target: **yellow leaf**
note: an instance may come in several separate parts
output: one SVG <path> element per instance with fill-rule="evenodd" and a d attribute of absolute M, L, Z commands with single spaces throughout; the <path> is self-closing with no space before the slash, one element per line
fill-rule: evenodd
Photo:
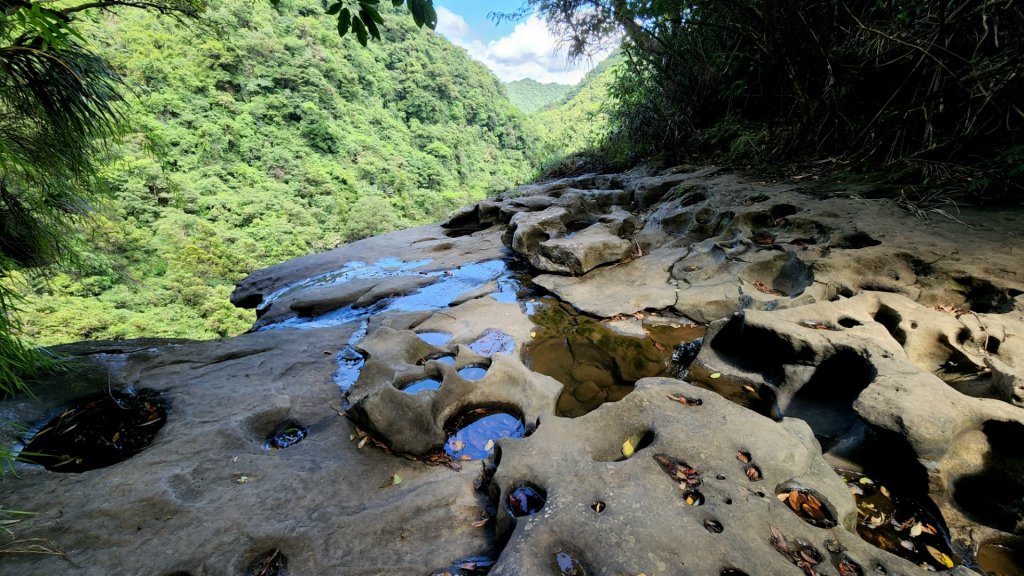
<path fill-rule="evenodd" d="M 866 477 L 861 477 L 858 482 L 863 485 L 868 485 L 873 484 L 873 481 L 869 478 L 865 476 Z"/>
<path fill-rule="evenodd" d="M 952 568 L 954 564 L 953 560 L 949 556 L 933 547 L 929 545 L 925 545 L 926 549 L 933 558 L 947 568 Z"/>
<path fill-rule="evenodd" d="M 635 448 L 629 438 L 622 444 L 622 453 L 624 457 L 629 458 L 634 454 Z"/>
<path fill-rule="evenodd" d="M 717 379 L 721 377 L 722 376 L 721 373 L 717 372 L 713 373 L 710 376 L 711 379 Z"/>
<path fill-rule="evenodd" d="M 398 474 L 394 474 L 392 480 L 393 485 L 398 485 L 402 483 L 402 479 Z"/>

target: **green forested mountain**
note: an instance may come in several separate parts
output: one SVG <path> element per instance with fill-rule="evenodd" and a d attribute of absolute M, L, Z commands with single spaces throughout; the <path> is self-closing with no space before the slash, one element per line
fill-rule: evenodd
<path fill-rule="evenodd" d="M 622 63 L 622 55 L 616 52 L 588 73 L 583 80 L 550 106 L 535 113 L 532 117 L 541 133 L 542 145 L 548 159 L 555 159 L 559 157 L 580 152 L 600 144 L 608 126 L 609 118 L 604 106 L 617 70 Z"/>
<path fill-rule="evenodd" d="M 539 162 L 537 137 L 526 118 L 508 102 L 497 78 L 441 37 L 415 27 L 407 17 L 387 17 L 383 41 L 361 48 L 354 37 L 341 38 L 319 0 L 284 0 L 275 8 L 268 2 L 213 0 L 205 17 L 206 27 L 187 26 L 140 11 L 124 10 L 82 28 L 101 54 L 126 78 L 135 95 L 128 121 L 135 131 L 116 151 L 103 173 L 111 193 L 95 231 L 85 238 L 83 264 L 78 270 L 21 278 L 31 296 L 21 307 L 26 338 L 40 344 L 90 339 L 154 336 L 209 338 L 238 333 L 252 324 L 251 312 L 236 310 L 227 301 L 234 282 L 254 269 L 395 228 L 437 220 L 456 207 L 530 178 Z"/>
<path fill-rule="evenodd" d="M 555 83 L 541 83 L 535 80 L 527 78 L 510 82 L 504 84 L 509 98 L 513 105 L 525 113 L 532 113 L 558 101 L 568 93 L 573 90 L 573 86 Z"/>

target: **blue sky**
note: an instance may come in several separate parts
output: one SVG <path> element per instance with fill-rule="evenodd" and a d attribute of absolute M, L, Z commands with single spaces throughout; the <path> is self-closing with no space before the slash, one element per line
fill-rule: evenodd
<path fill-rule="evenodd" d="M 589 60 L 570 62 L 557 40 L 548 30 L 546 23 L 535 14 L 517 22 L 504 22 L 498 25 L 487 17 L 490 12 L 513 12 L 524 4 L 521 0 L 435 0 L 438 16 L 437 32 L 464 49 L 474 58 L 488 66 L 502 81 L 509 81 L 530 78 L 543 82 L 555 82 L 574 85 L 592 68 L 607 56 L 608 50 L 602 51 Z"/>
<path fill-rule="evenodd" d="M 511 33 L 514 28 L 515 23 L 503 23 L 499 26 L 486 17 L 490 12 L 502 12 L 509 13 L 514 11 L 524 4 L 521 0 L 435 0 L 435 5 L 444 7 L 454 13 L 462 16 L 470 27 L 479 38 L 486 41 L 496 40 Z"/>

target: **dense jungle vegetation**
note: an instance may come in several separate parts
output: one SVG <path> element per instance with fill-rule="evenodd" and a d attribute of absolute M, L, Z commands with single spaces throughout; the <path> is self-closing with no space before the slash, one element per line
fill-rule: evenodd
<path fill-rule="evenodd" d="M 244 0 L 211 1 L 200 27 L 138 10 L 123 10 L 81 27 L 132 90 L 127 120 L 130 129 L 100 174 L 112 195 L 99 209 L 98 228 L 80 243 L 81 260 L 75 268 L 18 276 L 31 295 L 22 305 L 23 334 L 35 344 L 146 336 L 212 338 L 240 333 L 252 325 L 252 312 L 234 309 L 227 299 L 235 281 L 255 269 L 382 232 L 441 219 L 453 209 L 534 177 L 540 161 L 537 130 L 505 99 L 501 85 L 489 71 L 442 38 L 386 11 L 381 40 L 361 48 L 354 37 L 341 38 L 318 0 L 284 0 L 278 5 Z"/>
<path fill-rule="evenodd" d="M 602 43 L 622 43 L 621 54 L 560 101 L 528 118 L 509 103 L 499 81 L 462 51 L 416 27 L 435 21 L 430 0 L 346 0 L 331 4 L 315 1 L 157 0 L 158 11 L 186 16 L 185 22 L 139 10 L 103 11 L 75 23 L 97 51 L 85 50 L 32 0 L 0 0 L 0 39 L 27 51 L 0 50 L 0 156 L 1 273 L 0 310 L 22 307 L 19 317 L 0 314 L 0 339 L 16 331 L 34 343 L 147 335 L 209 338 L 236 333 L 249 326 L 249 316 L 226 303 L 233 282 L 255 268 L 394 228 L 438 219 L 455 207 L 534 176 L 541 167 L 557 172 L 693 159 L 775 167 L 811 162 L 845 171 L 884 171 L 902 184 L 891 193 L 953 194 L 984 201 L 1020 202 L 1024 178 L 1023 111 L 1016 96 L 1024 91 L 1024 8 L 1010 0 L 525 0 L 523 13 L 538 11 L 581 57 Z M 69 230 L 88 209 L 75 194 L 59 194 L 61 181 L 83 187 L 89 174 L 66 167 L 109 151 L 97 178 L 111 190 L 93 225 Z M 52 44 L 86 81 L 74 83 L 76 98 L 62 97 L 61 86 L 35 66 Z M 44 128 L 65 117 L 56 101 L 96 121 L 79 125 L 70 146 Z M 35 207 L 51 208 L 52 222 L 25 227 Z M 40 110 L 18 90 L 42 83 Z M 49 254 L 23 251 L 48 238 Z M 132 91 L 122 114 L 122 85 Z M 60 269 L 42 266 L 52 260 L 72 264 Z M 40 31 L 38 37 L 17 36 L 26 28 Z"/>
<path fill-rule="evenodd" d="M 531 113 L 557 102 L 573 89 L 574 86 L 555 83 L 543 83 L 528 78 L 504 83 L 509 100 L 515 107 L 526 113 Z"/>
<path fill-rule="evenodd" d="M 610 130 L 603 144 L 603 159 L 627 164 L 654 157 L 669 159 L 687 154 L 767 167 L 808 160 L 826 161 L 835 167 L 887 171 L 914 188 L 973 193 L 975 199 L 1019 202 L 1024 181 L 1024 112 L 1016 95 L 1024 92 L 1024 6 L 1011 0 L 654 0 L 532 0 L 528 2 L 562 32 L 575 54 L 584 54 L 596 43 L 624 35 L 624 67 L 611 88 Z"/>

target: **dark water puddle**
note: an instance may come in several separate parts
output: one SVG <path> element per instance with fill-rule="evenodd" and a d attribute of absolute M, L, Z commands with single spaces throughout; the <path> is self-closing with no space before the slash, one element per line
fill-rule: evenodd
<path fill-rule="evenodd" d="M 928 570 L 946 570 L 959 563 L 950 546 L 944 526 L 940 519 L 931 513 L 921 499 L 889 488 L 878 479 L 847 470 L 837 469 L 837 473 L 843 478 L 857 502 L 857 532 L 864 540 L 881 549 L 906 559 Z"/>
<path fill-rule="evenodd" d="M 505 260 L 492 260 L 464 265 L 453 269 L 425 272 L 414 271 L 429 264 L 430 260 L 405 262 L 395 259 L 385 259 L 371 265 L 361 262 L 351 262 L 339 271 L 308 280 L 273 294 L 265 300 L 258 310 L 264 310 L 283 295 L 299 289 L 340 284 L 357 279 L 371 279 L 404 276 L 423 276 L 436 278 L 435 282 L 406 295 L 383 299 L 371 306 L 357 308 L 350 305 L 315 317 L 297 317 L 257 327 L 259 331 L 284 328 L 317 328 L 341 325 L 350 322 L 365 319 L 374 314 L 396 311 L 427 311 L 443 309 L 463 295 L 500 278 L 510 278 L 511 273 Z"/>
<path fill-rule="evenodd" d="M 508 496 L 508 508 L 513 517 L 523 517 L 533 515 L 540 512 L 546 502 L 546 495 L 542 489 L 529 485 L 521 485 L 510 492 Z"/>
<path fill-rule="evenodd" d="M 430 576 L 475 576 L 487 574 L 497 561 L 489 556 L 472 556 L 457 561 L 450 566 L 432 572 Z"/>
<path fill-rule="evenodd" d="M 777 404 L 775 391 L 771 387 L 764 385 L 755 387 L 749 384 L 735 380 L 723 374 L 711 373 L 700 367 L 690 367 L 688 381 L 697 386 L 714 392 L 732 402 L 775 420 L 781 420 L 782 414 Z"/>
<path fill-rule="evenodd" d="M 1024 540 L 1018 539 L 1002 539 L 982 543 L 978 550 L 976 561 L 979 568 L 988 576 L 1024 576 Z"/>
<path fill-rule="evenodd" d="M 502 438 L 523 438 L 526 432 L 524 424 L 520 418 L 507 412 L 477 409 L 456 418 L 446 429 L 453 430 L 445 445 L 445 452 L 454 460 L 481 460 L 493 453 L 496 442 Z"/>
<path fill-rule="evenodd" d="M 636 337 L 619 334 L 598 320 L 580 313 L 569 305 L 550 298 L 541 299 L 532 317 L 538 328 L 535 338 L 525 350 L 524 361 L 532 370 L 552 377 L 564 385 L 557 407 L 558 416 L 580 417 L 607 402 L 616 402 L 631 392 L 636 381 L 645 377 L 674 376 L 673 350 L 683 341 L 693 340 L 703 335 L 703 328 L 645 325 L 648 337 Z"/>
<path fill-rule="evenodd" d="M 273 549 L 262 554 L 251 562 L 247 568 L 245 576 L 288 576 L 288 561 L 286 556 L 278 549 Z"/>
<path fill-rule="evenodd" d="M 112 465 L 130 458 L 150 445 L 167 418 L 167 404 L 156 391 L 148 389 L 112 391 L 85 398 L 66 408 L 36 431 L 18 456 L 18 460 L 41 465 L 54 472 L 83 472 Z"/>
<path fill-rule="evenodd" d="M 586 576 L 587 572 L 580 561 L 573 557 L 570 553 L 562 551 L 555 554 L 554 557 L 555 568 L 557 569 L 560 576 Z"/>
<path fill-rule="evenodd" d="M 264 442 L 264 447 L 269 450 L 278 450 L 290 447 L 300 442 L 307 436 L 308 432 L 307 428 L 296 423 L 290 422 L 282 426 Z"/>
<path fill-rule="evenodd" d="M 421 333 L 416 333 L 418 337 L 425 342 L 433 346 L 441 347 L 447 345 L 452 338 L 452 334 L 441 332 L 425 332 Z"/>
<path fill-rule="evenodd" d="M 434 390 L 439 390 L 442 384 L 442 382 L 436 379 L 423 379 L 402 388 L 402 391 L 411 394 L 416 394 L 427 391 Z"/>
<path fill-rule="evenodd" d="M 487 368 L 485 367 L 472 365 L 463 368 L 458 371 L 459 376 L 466 380 L 473 381 L 479 380 L 485 377 L 487 373 Z"/>

